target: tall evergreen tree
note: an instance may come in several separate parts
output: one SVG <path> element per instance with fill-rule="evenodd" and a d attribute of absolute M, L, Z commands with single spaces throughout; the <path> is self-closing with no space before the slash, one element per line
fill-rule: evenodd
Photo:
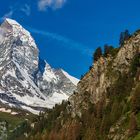
<path fill-rule="evenodd" d="M 93 55 L 93 57 L 94 61 L 97 61 L 102 55 L 102 51 L 101 47 L 98 47 L 95 51 Z"/>
<path fill-rule="evenodd" d="M 125 32 L 121 32 L 120 37 L 119 45 L 122 46 L 123 45 L 125 40 L 129 39 L 131 35 L 128 30 L 123 31 Z"/>
<path fill-rule="evenodd" d="M 104 56 L 107 57 L 110 53 L 111 55 L 111 52 L 113 48 L 113 46 L 110 46 L 106 44 L 104 46 Z"/>

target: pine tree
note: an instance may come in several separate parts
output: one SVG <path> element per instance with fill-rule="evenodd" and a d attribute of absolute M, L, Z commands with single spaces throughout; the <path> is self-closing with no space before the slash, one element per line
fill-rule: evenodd
<path fill-rule="evenodd" d="M 107 57 L 110 53 L 111 55 L 111 52 L 113 48 L 113 46 L 110 46 L 106 44 L 104 46 L 104 57 Z"/>
<path fill-rule="evenodd" d="M 123 31 L 125 32 L 121 32 L 120 36 L 120 40 L 119 43 L 120 47 L 123 45 L 125 40 L 129 39 L 131 35 L 128 30 Z"/>
<path fill-rule="evenodd" d="M 97 61 L 102 55 L 102 51 L 101 47 L 98 47 L 95 51 L 93 55 L 94 61 Z"/>

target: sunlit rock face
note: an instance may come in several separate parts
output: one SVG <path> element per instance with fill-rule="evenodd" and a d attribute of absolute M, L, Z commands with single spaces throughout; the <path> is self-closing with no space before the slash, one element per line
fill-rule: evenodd
<path fill-rule="evenodd" d="M 73 92 L 76 88 L 78 80 L 76 79 L 74 84 L 73 79 L 75 77 L 70 77 L 69 75 L 64 73 L 63 76 L 56 72 L 56 70 L 52 69 L 49 64 L 45 61 L 39 59 L 39 51 L 35 42 L 30 33 L 23 28 L 20 24 L 15 21 L 11 19 L 5 19 L 5 21 L 1 24 L 0 29 L 0 102 L 8 106 L 21 108 L 29 111 L 36 114 L 40 111 L 36 108 L 44 107 L 51 108 L 57 103 L 61 103 L 63 99 L 67 99 Z"/>
<path fill-rule="evenodd" d="M 91 69 L 89 70 L 78 84 L 77 87 L 77 93 L 72 95 L 69 99 L 69 100 L 71 103 L 71 110 L 73 118 L 75 115 L 81 116 L 82 112 L 82 109 L 85 109 L 85 111 L 88 107 L 88 105 L 85 99 L 86 95 L 89 96 L 88 98 L 91 103 L 96 104 L 102 100 L 104 97 L 107 103 L 109 102 L 109 101 L 106 96 L 107 93 L 109 88 L 111 88 L 121 75 L 129 75 L 129 72 L 133 61 L 135 57 L 136 56 L 140 54 L 140 31 L 138 31 L 130 37 L 128 40 L 124 41 L 124 43 L 122 47 L 118 49 L 118 53 L 117 51 L 115 56 L 108 55 L 110 56 L 106 57 L 101 57 L 96 61 L 94 63 Z"/>

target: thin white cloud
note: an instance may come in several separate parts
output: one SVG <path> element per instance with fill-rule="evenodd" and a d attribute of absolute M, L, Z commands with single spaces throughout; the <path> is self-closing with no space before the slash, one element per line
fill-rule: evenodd
<path fill-rule="evenodd" d="M 28 16 L 30 16 L 31 10 L 30 6 L 27 4 L 22 5 L 16 4 L 14 6 L 10 6 L 9 10 L 10 8 L 10 10 L 1 17 L 0 20 L 2 21 L 6 18 L 11 18 L 15 15 L 14 14 L 21 12 Z"/>
<path fill-rule="evenodd" d="M 66 0 L 56 0 L 55 4 L 54 2 L 54 7 L 55 9 L 59 8 L 63 8 L 61 7 L 65 4 Z"/>
<path fill-rule="evenodd" d="M 31 12 L 31 8 L 30 7 L 28 4 L 25 4 L 24 6 L 19 9 L 23 12 L 28 16 L 30 16 Z"/>
<path fill-rule="evenodd" d="M 13 14 L 14 14 L 14 10 L 11 10 L 9 11 L 3 15 L 0 19 L 1 20 L 5 20 L 5 18 L 12 18 Z"/>
<path fill-rule="evenodd" d="M 57 9 L 62 8 L 66 1 L 67 0 L 39 0 L 38 3 L 38 8 L 40 11 L 44 11 L 48 9 L 49 8 L 56 10 Z"/>
<path fill-rule="evenodd" d="M 56 41 L 61 43 L 61 45 L 59 46 L 64 47 L 67 49 L 78 51 L 82 54 L 87 54 L 85 55 L 91 56 L 93 51 L 92 49 L 91 49 L 87 46 L 77 42 L 64 36 L 59 35 L 59 34 L 47 32 L 48 31 L 43 31 L 31 28 L 28 28 L 29 31 L 36 34 L 42 35 L 48 37 L 48 38 Z"/>

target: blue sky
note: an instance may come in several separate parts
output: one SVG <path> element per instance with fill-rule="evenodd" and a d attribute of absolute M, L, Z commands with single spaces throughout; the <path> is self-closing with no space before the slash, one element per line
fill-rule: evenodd
<path fill-rule="evenodd" d="M 79 78 L 83 74 L 88 71 L 89 66 L 92 64 L 92 53 L 98 46 L 102 46 L 105 44 L 111 44 L 118 47 L 118 43 L 120 32 L 129 29 L 131 33 L 140 28 L 140 7 L 139 9 L 140 1 L 138 0 L 77 0 L 1 0 L 0 9 L 0 18 L 8 17 L 16 20 L 32 33 L 32 35 L 35 39 L 38 46 L 40 50 L 40 56 L 48 61 L 52 67 L 57 68 L 62 68 L 71 74 Z"/>

